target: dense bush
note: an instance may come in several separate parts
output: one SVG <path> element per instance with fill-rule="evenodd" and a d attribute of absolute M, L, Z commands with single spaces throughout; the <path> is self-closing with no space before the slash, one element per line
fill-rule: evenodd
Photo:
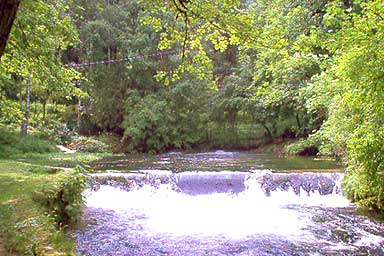
<path fill-rule="evenodd" d="M 16 144 L 18 141 L 20 136 L 17 133 L 9 131 L 3 127 L 1 128 L 0 129 L 0 145 L 5 145 Z"/>
<path fill-rule="evenodd" d="M 58 151 L 53 142 L 38 137 L 34 135 L 29 135 L 21 136 L 19 133 L 8 131 L 4 129 L 0 129 L 0 157 L 7 157 L 11 155 L 22 153 L 43 153 L 54 152 Z"/>
<path fill-rule="evenodd" d="M 0 111 L 0 124 L 5 125 L 20 125 L 23 118 L 23 112 L 21 111 L 19 103 L 17 101 L 13 101 L 5 98 L 4 96 L 1 100 Z"/>
<path fill-rule="evenodd" d="M 50 216 L 54 218 L 59 227 L 65 226 L 77 223 L 81 218 L 84 203 L 82 193 L 85 187 L 85 178 L 80 171 L 80 167 L 78 167 L 70 173 L 64 173 L 57 176 L 55 181 L 49 184 L 45 184 L 38 188 L 36 193 L 33 195 L 34 200 L 42 204 L 47 210 Z"/>
<path fill-rule="evenodd" d="M 352 200 L 356 201 L 365 206 L 371 208 L 384 210 L 384 132 L 377 127 L 376 131 L 365 129 L 355 133 L 355 138 L 348 143 L 349 147 L 348 170 L 343 181 L 344 189 L 346 196 Z"/>
<path fill-rule="evenodd" d="M 331 27 L 337 24 L 341 27 L 340 32 L 333 34 L 326 46 L 335 54 L 333 58 L 333 66 L 317 81 L 312 89 L 318 92 L 318 97 L 313 99 L 323 99 L 323 105 L 327 106 L 329 113 L 329 117 L 322 127 L 321 132 L 327 139 L 336 152 L 342 155 L 348 166 L 348 170 L 343 181 L 346 195 L 352 200 L 369 207 L 384 210 L 384 134 L 383 130 L 384 116 L 384 68 L 384 52 L 382 46 L 384 38 L 384 26 L 382 20 L 384 16 L 384 6 L 383 1 L 375 1 L 361 2 L 358 12 L 345 12 L 341 3 L 337 2 L 330 4 L 325 22 Z"/>

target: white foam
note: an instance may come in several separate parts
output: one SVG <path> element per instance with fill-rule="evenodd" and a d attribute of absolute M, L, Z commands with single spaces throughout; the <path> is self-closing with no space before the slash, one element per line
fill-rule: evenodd
<path fill-rule="evenodd" d="M 366 232 L 364 232 L 364 235 L 359 240 L 354 243 L 355 246 L 370 246 L 374 245 L 379 246 L 384 243 L 384 239 L 383 237 L 372 234 L 370 234 Z M 359 231 L 362 232 L 362 231 L 363 230 Z"/>
<path fill-rule="evenodd" d="M 314 238 L 309 232 L 305 231 L 307 226 L 311 223 L 311 217 L 304 213 L 288 208 L 289 205 L 298 205 L 343 207 L 348 205 L 349 201 L 337 194 L 333 194 L 325 196 L 313 193 L 308 197 L 306 192 L 298 196 L 292 191 L 280 191 L 272 192 L 270 197 L 266 197 L 256 178 L 247 181 L 245 191 L 236 195 L 227 193 L 217 193 L 205 195 L 190 195 L 179 193 L 171 189 L 170 184 L 164 184 L 157 188 L 147 185 L 129 192 L 108 186 L 103 186 L 96 192 L 91 192 L 86 200 L 87 206 L 117 211 L 121 216 L 134 219 L 133 213 L 145 217 L 144 230 L 151 233 L 164 233 L 176 236 L 194 235 L 213 236 L 221 235 L 233 238 L 242 238 L 253 235 L 273 234 L 273 235 L 289 237 L 290 239 L 307 240 Z"/>

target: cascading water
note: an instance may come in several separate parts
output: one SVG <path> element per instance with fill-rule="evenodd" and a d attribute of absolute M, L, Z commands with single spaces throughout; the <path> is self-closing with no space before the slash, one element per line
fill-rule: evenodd
<path fill-rule="evenodd" d="M 132 174 L 103 174 L 93 175 L 90 179 L 93 189 L 86 192 L 87 209 L 84 218 L 86 226 L 76 234 L 79 255 L 312 255 L 384 255 L 383 224 L 356 213 L 356 207 L 342 196 L 340 185 L 342 174 L 328 173 L 300 173 L 278 174 L 263 170 L 253 172 L 183 172 L 179 173 L 165 172 L 152 172 Z"/>

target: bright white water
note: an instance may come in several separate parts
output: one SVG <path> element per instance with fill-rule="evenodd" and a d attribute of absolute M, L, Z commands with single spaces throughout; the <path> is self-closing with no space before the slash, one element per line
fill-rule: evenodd
<path fill-rule="evenodd" d="M 174 191 L 169 184 L 161 184 L 158 188 L 148 185 L 133 190 L 129 192 L 109 186 L 103 186 L 96 192 L 92 192 L 87 198 L 87 207 L 112 210 L 124 218 L 131 218 L 137 216 L 141 216 L 143 228 L 140 232 L 169 234 L 175 236 L 185 236 L 189 235 L 202 236 L 214 236 L 221 235 L 231 238 L 243 238 L 257 234 L 272 234 L 282 236 L 288 236 L 292 239 L 307 239 L 312 235 L 305 230 L 311 223 L 311 217 L 307 214 L 289 208 L 292 206 L 348 207 L 350 202 L 340 195 L 334 193 L 322 196 L 317 192 L 308 194 L 302 191 L 301 196 L 295 194 L 292 190 L 272 192 L 270 196 L 266 197 L 257 179 L 251 178 L 245 181 L 246 189 L 238 194 L 224 193 L 217 193 L 198 195 L 190 195 Z"/>
<path fill-rule="evenodd" d="M 118 255 L 128 256 L 133 255 L 296 255 L 384 255 L 384 229 L 383 222 L 358 213 L 356 206 L 342 196 L 340 185 L 342 174 L 322 173 L 300 173 L 278 174 L 263 170 L 256 170 L 252 172 L 190 172 L 174 173 L 167 171 L 147 171 L 147 173 L 123 174 L 100 174 L 90 177 L 93 189 L 85 192 L 87 208 L 84 217 L 85 227 L 76 233 L 79 255 L 93 256 Z"/>

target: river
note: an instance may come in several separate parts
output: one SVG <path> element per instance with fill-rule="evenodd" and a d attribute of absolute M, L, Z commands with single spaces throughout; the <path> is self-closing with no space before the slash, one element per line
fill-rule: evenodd
<path fill-rule="evenodd" d="M 83 217 L 84 226 L 75 233 L 79 255 L 245 255 L 384 255 L 384 230 L 383 221 L 378 217 L 362 211 L 342 196 L 340 181 L 343 175 L 342 170 L 334 161 L 303 158 L 283 159 L 270 155 L 241 152 L 216 151 L 204 153 L 171 153 L 154 156 L 131 156 L 106 159 L 93 164 L 98 173 L 90 175 L 89 181 L 92 188 L 86 191 L 86 209 Z"/>

